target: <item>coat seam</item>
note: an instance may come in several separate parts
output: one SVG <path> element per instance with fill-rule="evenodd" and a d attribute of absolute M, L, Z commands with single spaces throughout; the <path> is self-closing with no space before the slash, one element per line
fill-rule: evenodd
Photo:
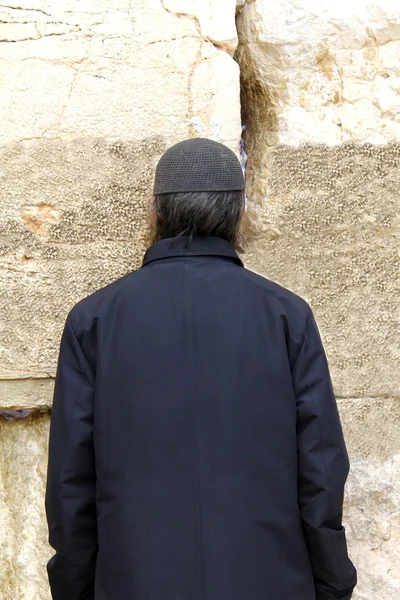
<path fill-rule="evenodd" d="M 294 373 L 295 370 L 298 364 L 300 364 L 300 360 L 303 347 L 307 340 L 307 336 L 306 334 L 310 313 L 308 313 L 306 319 L 304 329 L 303 339 L 301 345 L 298 356 L 297 357 L 293 365 L 291 372 Z M 309 387 L 306 382 L 304 378 L 303 369 L 300 367 L 302 374 L 302 376 L 307 387 Z"/>
<path fill-rule="evenodd" d="M 198 525 L 198 536 L 200 552 L 199 560 L 199 564 L 201 596 L 201 600 L 204 600 L 204 566 L 203 529 L 203 525 L 202 504 L 200 478 L 200 464 L 199 441 L 199 410 L 198 403 L 197 382 L 195 372 L 194 350 L 195 346 L 195 327 L 194 304 L 192 290 L 187 286 L 189 301 L 189 311 L 191 314 L 191 350 L 190 354 L 192 383 L 194 389 L 193 393 L 195 412 L 195 473 L 197 492 L 198 517 L 197 521 Z"/>
<path fill-rule="evenodd" d="M 90 366 L 85 356 L 86 362 L 85 369 L 81 372 L 83 379 L 79 388 L 75 396 L 72 409 L 69 417 L 66 432 L 66 440 L 68 440 L 70 432 L 72 421 L 73 416 L 76 410 L 77 402 L 80 396 L 85 383 L 84 378 L 88 369 L 90 369 Z M 61 479 L 63 470 L 66 458 L 65 454 L 61 463 L 57 482 L 58 480 L 58 485 L 62 486 Z M 71 321 L 69 324 L 74 337 L 75 337 L 77 343 L 79 344 L 74 330 Z"/>
<path fill-rule="evenodd" d="M 84 359 L 85 365 L 85 369 L 82 374 L 86 375 L 86 371 L 89 370 L 91 375 L 95 381 L 95 373 L 83 348 L 82 344 L 79 342 L 78 337 L 73 325 L 72 319 L 71 317 L 70 323 L 71 329 L 76 341 L 79 346 L 81 350 L 82 355 Z"/>
<path fill-rule="evenodd" d="M 326 464 L 322 431 L 322 427 L 320 414 L 318 408 L 314 395 L 310 390 L 310 386 L 307 382 L 306 377 L 306 370 L 301 367 L 299 362 L 302 378 L 307 389 L 310 397 L 314 405 L 318 420 L 319 433 L 321 442 L 321 454 L 323 462 L 325 473 L 325 478 L 328 495 L 328 515 L 330 518 L 331 506 L 331 494 L 330 489 L 328 483 L 328 472 Z M 342 589 L 346 588 L 345 584 L 345 580 L 341 564 L 334 541 L 330 529 L 328 529 L 329 535 L 334 551 L 337 561 L 339 569 L 341 575 L 342 585 Z M 305 331 L 305 335 L 304 344 L 309 340 Z M 308 322 L 308 316 L 307 319 Z"/>

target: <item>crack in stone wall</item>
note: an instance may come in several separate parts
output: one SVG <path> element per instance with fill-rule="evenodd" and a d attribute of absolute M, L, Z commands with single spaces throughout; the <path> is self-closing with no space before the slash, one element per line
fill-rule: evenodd
<path fill-rule="evenodd" d="M 168 8 L 166 4 L 168 0 L 164 0 L 160 0 L 162 6 L 167 12 L 180 18 L 182 17 L 191 19 L 195 24 L 198 35 L 201 38 L 206 42 L 213 44 L 215 48 L 225 51 L 232 56 L 237 44 L 237 38 L 236 33 L 229 39 L 225 40 L 216 38 L 209 35 L 204 31 L 204 25 L 202 28 L 201 18 L 194 12 L 199 9 L 199 5 L 193 2 L 193 13 L 176 10 L 172 8 Z M 173 7 L 177 0 L 169 0 Z M 212 7 L 212 2 L 208 5 L 210 12 Z M 203 7 L 207 7 L 207 3 L 204 3 Z M 205 21 L 205 16 L 203 12 L 202 16 Z M 227 6 L 228 3 L 224 2 Z"/>

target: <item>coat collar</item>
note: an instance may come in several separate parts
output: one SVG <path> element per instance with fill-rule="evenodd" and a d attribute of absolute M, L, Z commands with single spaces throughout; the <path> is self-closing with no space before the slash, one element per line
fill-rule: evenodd
<path fill-rule="evenodd" d="M 217 256 L 229 258 L 239 265 L 243 267 L 243 263 L 230 243 L 221 238 L 212 236 L 194 236 L 189 246 L 186 246 L 189 239 L 189 236 L 182 236 L 175 241 L 171 248 L 171 243 L 175 238 L 168 238 L 154 243 L 145 253 L 142 266 L 144 266 L 153 261 L 165 258 L 184 256 Z"/>

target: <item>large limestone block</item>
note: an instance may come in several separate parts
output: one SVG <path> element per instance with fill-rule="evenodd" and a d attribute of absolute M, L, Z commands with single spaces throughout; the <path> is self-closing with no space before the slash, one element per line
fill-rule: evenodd
<path fill-rule="evenodd" d="M 0 102 L 3 142 L 46 137 L 68 139 L 84 136 L 121 140 L 141 140 L 157 134 L 168 142 L 194 134 L 197 127 L 209 135 L 213 126 L 217 135 L 230 145 L 236 147 L 240 130 L 238 95 L 238 66 L 231 58 L 237 43 L 234 0 L 216 0 L 206 3 L 196 0 L 184 2 L 177 0 L 113 0 L 109 1 L 73 0 L 61 3 L 55 0 L 11 3 L 0 7 L 0 27 L 3 88 Z M 196 106 L 195 85 L 200 75 L 205 102 Z M 220 84 L 220 75 L 225 80 L 230 77 L 231 87 L 225 90 Z"/>
<path fill-rule="evenodd" d="M 246 128 L 245 135 L 247 187 L 250 205 L 247 233 L 249 242 L 248 265 L 306 297 L 315 312 L 330 360 L 336 394 L 344 397 L 398 395 L 400 388 L 400 351 L 398 341 L 400 316 L 399 205 L 400 169 L 400 132 L 398 128 L 397 93 L 400 41 L 400 11 L 396 4 L 379 0 L 374 4 L 356 1 L 331 3 L 311 0 L 266 2 L 255 0 L 246 3 L 238 15 L 239 47 L 235 55 L 241 68 L 243 115 Z M 393 93 L 393 107 L 381 110 L 377 97 L 386 94 L 388 84 Z"/>
<path fill-rule="evenodd" d="M 46 569 L 46 564 L 54 552 L 48 544 L 48 534 L 45 518 L 44 495 L 47 461 L 47 451 L 49 418 L 47 414 L 16 421 L 5 422 L 0 416 L 0 596 L 0 600 L 50 600 Z"/>
<path fill-rule="evenodd" d="M 42 378 L 8 379 L 0 379 L 0 412 L 9 410 L 14 411 L 31 411 L 40 410 L 46 412 L 52 405 L 54 386 L 54 378 L 44 377 Z"/>
<path fill-rule="evenodd" d="M 400 39 L 400 5 L 392 0 L 342 0 L 335 2 L 324 0 L 276 0 L 272 2 L 254 0 L 246 2 L 238 17 L 238 27 L 241 41 L 240 58 L 244 78 L 247 82 L 248 103 L 260 96 L 264 97 L 264 118 L 263 129 L 271 144 L 278 140 L 282 144 L 295 145 L 303 142 L 337 144 L 348 141 L 379 143 L 400 138 L 400 88 L 399 65 Z"/>
<path fill-rule="evenodd" d="M 400 596 L 400 430 L 400 402 L 398 398 L 345 399 L 338 403 L 343 422 L 345 436 L 350 452 L 351 469 L 346 488 L 344 515 L 344 521 L 348 537 L 349 551 L 358 569 L 359 582 L 354 596 L 356 600 L 397 600 Z"/>
<path fill-rule="evenodd" d="M 384 462 L 373 460 L 365 461 L 352 456 L 352 470 L 348 480 L 344 516 L 350 556 L 357 567 L 359 580 L 353 598 L 357 600 L 397 600 L 400 596 L 400 555 L 399 548 L 400 526 L 400 513 L 399 509 L 400 497 L 400 452 Z"/>
<path fill-rule="evenodd" d="M 269 169 L 259 172 L 253 170 L 251 154 L 248 161 L 251 184 L 249 191 L 251 228 L 247 235 L 250 242 L 246 259 L 247 264 L 262 274 L 290 288 L 307 299 L 315 313 L 330 362 L 335 390 L 340 397 L 398 395 L 400 390 L 400 349 L 399 345 L 400 305 L 399 219 L 400 145 L 394 144 L 378 147 L 352 144 L 335 147 L 306 145 L 295 148 L 279 145 L 267 151 Z"/>
<path fill-rule="evenodd" d="M 54 377 L 59 341 L 66 312 L 76 300 L 139 266 L 145 245 L 147 215 L 151 197 L 150 188 L 155 159 L 163 151 L 164 143 L 160 137 L 154 137 L 143 141 L 117 142 L 86 138 L 63 141 L 52 139 L 11 145 L 0 149 L 0 162 L 4 173 L 5 188 L 0 189 L 0 203 L 6 214 L 0 261 L 2 279 L 0 310 L 2 357 L 0 369 L 0 378 L 16 379 Z"/>
<path fill-rule="evenodd" d="M 157 160 L 169 145 L 187 137 L 203 135 L 227 143 L 238 155 L 241 130 L 239 100 L 239 68 L 232 56 L 236 47 L 235 0 L 193 1 L 161 0 L 69 0 L 65 2 L 24 0 L 0 6 L 0 69 L 2 84 L 0 111 L 2 130 L 0 150 L 0 209 L 2 216 L 0 242 L 0 379 L 15 380 L 15 393 L 5 384 L 0 407 L 31 407 L 34 396 L 39 407 L 49 404 L 50 387 L 42 386 L 45 397 L 37 397 L 38 385 L 28 379 L 54 378 L 60 333 L 67 312 L 78 299 L 139 266 L 147 243 L 147 226 L 153 175 Z"/>

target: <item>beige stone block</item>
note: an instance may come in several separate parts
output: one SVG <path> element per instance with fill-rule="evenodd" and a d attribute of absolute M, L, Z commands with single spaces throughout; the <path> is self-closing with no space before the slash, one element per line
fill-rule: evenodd
<path fill-rule="evenodd" d="M 399 547 L 400 525 L 400 486 L 400 453 L 397 447 L 397 454 L 383 462 L 376 459 L 362 459 L 355 455 L 350 455 L 351 471 L 346 488 L 344 519 L 348 541 L 349 553 L 358 570 L 359 581 L 354 594 L 354 600 L 369 600 L 373 599 L 397 600 L 400 595 L 400 556 Z"/>
<path fill-rule="evenodd" d="M 344 514 L 344 522 L 347 534 L 350 555 L 357 567 L 359 582 L 354 595 L 355 600 L 370 600 L 375 597 L 390 600 L 398 599 L 400 592 L 400 457 L 400 400 L 396 398 L 353 398 L 339 401 L 339 408 L 342 420 L 344 433 L 350 457 L 350 472 L 346 487 Z"/>
<path fill-rule="evenodd" d="M 197 0 L 162 0 L 162 4 L 165 9 L 181 16 L 187 16 L 194 19 L 197 23 L 199 33 L 206 39 L 226 50 L 229 54 L 233 55 L 237 45 L 237 33 L 234 20 L 225 17 L 235 11 L 236 4 L 236 0 L 220 0 L 216 2 L 204 2 Z"/>
<path fill-rule="evenodd" d="M 400 454 L 400 398 L 386 397 L 367 398 L 356 398 L 338 399 L 338 405 L 343 427 L 344 434 L 349 451 L 357 462 L 359 460 L 375 462 L 383 465 L 389 462 Z M 399 484 L 393 503 L 399 502 L 398 508 L 400 511 L 400 481 L 394 483 Z M 368 476 L 373 478 L 373 472 Z"/>
<path fill-rule="evenodd" d="M 245 135 L 247 189 L 250 205 L 245 231 L 249 243 L 245 261 L 249 267 L 302 295 L 312 305 L 327 352 L 352 466 L 346 488 L 344 516 L 350 554 L 358 570 L 359 582 L 354 595 L 355 600 L 394 600 L 400 597 L 400 483 L 400 353 L 399 349 L 400 301 L 399 211 L 398 189 L 400 180 L 399 111 L 399 5 L 383 0 L 372 3 L 351 1 L 331 3 L 306 0 L 295 2 L 252 0 L 238 12 L 239 47 L 235 55 L 241 67 L 241 96 Z"/>
<path fill-rule="evenodd" d="M 200 135 L 226 142 L 239 156 L 240 124 L 239 68 L 231 56 L 237 44 L 234 0 L 207 3 L 193 2 L 184 7 L 179 3 L 141 0 L 101 2 L 71 0 L 63 3 L 52 1 L 33 6 L 26 2 L 1 7 L 3 24 L 10 31 L 25 22 L 31 29 L 14 42 L 0 44 L 0 73 L 4 84 L 0 100 L 0 112 L 3 136 L 0 151 L 0 209 L 2 214 L 0 252 L 0 378 L 18 380 L 13 389 L 18 390 L 15 403 L 6 388 L 4 406 L 19 404 L 25 394 L 28 407 L 36 396 L 40 408 L 48 402 L 47 391 L 41 400 L 31 379 L 54 378 L 61 331 L 66 314 L 76 301 L 139 266 L 148 241 L 148 220 L 155 166 L 164 149 L 181 139 Z"/>
<path fill-rule="evenodd" d="M 263 132 L 271 142 L 297 146 L 302 143 L 320 143 L 334 145 L 349 141 L 368 142 L 377 144 L 399 139 L 400 132 L 396 121 L 400 94 L 398 57 L 399 53 L 400 8 L 397 3 L 386 0 L 378 0 L 374 3 L 356 0 L 332 3 L 311 0 L 266 2 L 257 0 L 245 3 L 237 18 L 240 43 L 237 56 L 242 68 L 242 80 L 249 96 L 248 104 L 258 95 L 264 99 L 264 112 L 268 112 L 268 118 L 263 120 Z M 363 100 L 360 104 L 358 93 L 354 94 L 354 84 L 361 84 Z"/>
<path fill-rule="evenodd" d="M 102 3 L 90 1 L 69 4 L 53 2 L 46 5 L 45 9 L 32 10 L 24 4 L 15 9 L 4 6 L 2 12 L 3 42 L 0 49 L 0 73 L 5 85 L 2 91 L 0 109 L 3 125 L 3 142 L 45 137 L 70 139 L 91 136 L 117 140 L 142 139 L 156 134 L 166 138 L 168 144 L 196 134 L 192 121 L 196 119 L 204 123 L 206 136 L 213 137 L 211 122 L 217 122 L 222 138 L 237 152 L 240 135 L 239 74 L 236 62 L 232 59 L 237 43 L 234 0 L 214 1 L 210 3 L 194 2 L 184 10 L 180 4 L 168 6 L 158 0 Z M 221 54 L 228 56 L 224 66 L 234 84 L 212 97 L 211 85 L 216 76 L 211 73 L 202 82 L 203 89 L 209 93 L 210 101 L 201 111 L 193 111 L 192 77 L 194 71 L 201 62 L 209 60 L 210 52 L 215 57 Z"/>
<path fill-rule="evenodd" d="M 54 384 L 54 379 L 50 378 L 42 378 L 28 379 L 0 379 L 0 411 L 5 410 L 19 411 L 24 410 L 46 410 L 51 408 L 53 398 Z"/>
<path fill-rule="evenodd" d="M 50 600 L 47 578 L 46 564 L 54 552 L 48 544 L 48 533 L 45 519 L 44 496 L 47 461 L 47 451 L 49 419 L 48 414 L 11 422 L 0 418 L 0 571 L 0 600 Z"/>
<path fill-rule="evenodd" d="M 398 396 L 400 388 L 400 350 L 398 341 L 400 330 L 400 278 L 398 189 L 400 184 L 400 146 L 396 144 L 381 146 L 348 144 L 333 148 L 309 145 L 296 148 L 279 146 L 266 150 L 262 138 L 251 139 L 247 172 L 250 207 L 246 234 L 249 244 L 245 259 L 247 265 L 263 275 L 293 290 L 309 302 L 317 318 L 330 363 L 335 390 L 339 396 Z"/>
<path fill-rule="evenodd" d="M 139 266 L 146 246 L 147 225 L 151 196 L 151 182 L 156 161 L 165 147 L 164 139 L 155 137 L 135 142 L 122 142 L 109 143 L 101 139 L 82 138 L 69 142 L 53 140 L 35 140 L 0 149 L 4 183 L 0 192 L 0 206 L 6 217 L 2 225 L 0 302 L 1 354 L 0 378 L 18 379 L 54 376 L 61 332 L 67 312 L 77 300 Z"/>

